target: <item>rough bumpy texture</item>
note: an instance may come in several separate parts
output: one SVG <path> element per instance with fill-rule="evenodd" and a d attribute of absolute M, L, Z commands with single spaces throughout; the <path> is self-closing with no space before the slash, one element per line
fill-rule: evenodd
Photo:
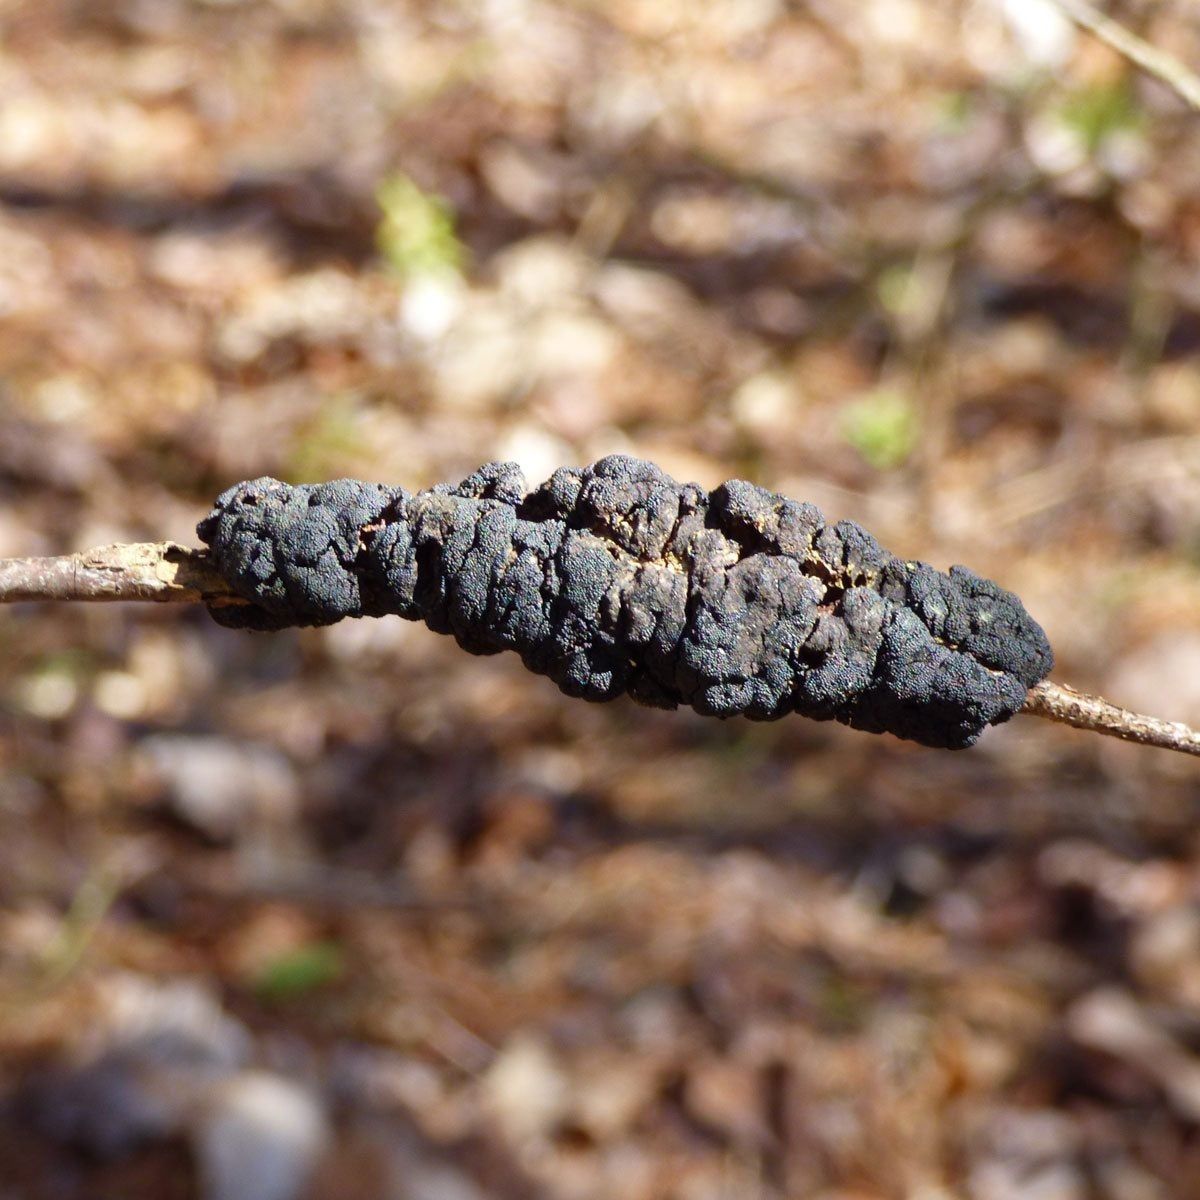
<path fill-rule="evenodd" d="M 511 650 L 570 695 L 600 702 L 625 693 L 642 704 L 671 708 L 684 703 L 702 714 L 774 719 L 794 712 L 950 749 L 971 745 L 986 726 L 1008 720 L 1053 663 L 1047 638 L 1013 594 L 959 566 L 946 573 L 892 556 L 856 523 L 827 524 L 818 509 L 736 480 L 707 493 L 695 484 L 679 484 L 648 462 L 615 455 L 584 469 L 564 468 L 529 493 L 515 464 L 488 464 L 461 483 L 416 493 L 353 480 L 293 487 L 265 477 L 225 491 L 198 530 L 224 577 L 251 605 L 210 610 L 222 624 L 263 630 L 390 614 L 421 621 L 479 655 Z"/>

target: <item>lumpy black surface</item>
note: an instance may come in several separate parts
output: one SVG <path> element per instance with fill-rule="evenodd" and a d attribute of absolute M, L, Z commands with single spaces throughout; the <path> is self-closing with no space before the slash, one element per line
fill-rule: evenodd
<path fill-rule="evenodd" d="M 861 526 L 844 521 L 828 525 L 819 509 L 737 480 L 707 492 L 695 484 L 679 484 L 651 463 L 614 455 L 585 468 L 564 468 L 530 492 L 514 463 L 490 463 L 459 484 L 417 492 L 349 479 L 295 487 L 264 477 L 226 490 L 198 529 L 220 571 L 248 604 L 210 609 L 221 624 L 260 630 L 329 624 L 347 617 L 398 615 L 452 635 L 472 654 L 517 651 L 528 668 L 552 679 L 566 694 L 600 702 L 626 693 L 641 704 L 670 708 L 685 704 L 706 715 L 777 719 L 793 712 L 949 749 L 970 746 L 987 726 L 1009 719 L 1053 663 L 1045 634 L 1012 593 L 960 566 L 947 573 L 888 554 Z"/>

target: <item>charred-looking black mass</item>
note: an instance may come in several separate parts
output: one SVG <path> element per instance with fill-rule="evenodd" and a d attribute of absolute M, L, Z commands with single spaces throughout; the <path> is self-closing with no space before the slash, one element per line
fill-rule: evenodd
<path fill-rule="evenodd" d="M 564 468 L 530 492 L 514 463 L 490 463 L 459 484 L 415 492 L 352 480 L 291 487 L 268 477 L 242 483 L 224 493 L 198 529 L 222 575 L 251 604 L 211 608 L 213 618 L 226 625 L 262 630 L 329 624 L 347 617 L 395 615 L 425 623 L 477 655 L 515 650 L 530 670 L 547 676 L 568 694 L 599 702 L 626 694 L 642 704 L 668 708 L 686 704 L 702 714 L 770 720 L 796 713 L 949 749 L 970 746 L 987 726 L 1008 720 L 1052 665 L 1051 646 L 1016 596 L 961 566 L 944 573 L 926 564 L 897 559 L 854 522 L 827 523 L 817 508 L 736 480 L 708 492 L 694 484 L 679 484 L 651 463 L 614 455 L 585 468 Z"/>

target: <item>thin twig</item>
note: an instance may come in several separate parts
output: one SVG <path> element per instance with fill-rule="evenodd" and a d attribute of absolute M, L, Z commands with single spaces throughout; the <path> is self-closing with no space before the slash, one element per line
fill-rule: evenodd
<path fill-rule="evenodd" d="M 137 600 L 163 602 L 234 604 L 244 603 L 210 564 L 206 553 L 171 542 L 157 543 L 115 544 L 59 557 L 0 559 L 0 604 L 44 600 L 105 601 Z"/>
<path fill-rule="evenodd" d="M 169 542 L 112 545 L 61 557 L 0 559 L 0 604 L 28 601 L 107 601 L 132 600 L 185 603 L 246 604 L 213 568 L 205 552 Z M 1185 725 L 1130 712 L 1103 699 L 1045 680 L 1030 690 L 1022 712 L 1104 735 L 1189 754 L 1200 755 L 1200 733 Z"/>
<path fill-rule="evenodd" d="M 1100 697 L 1080 692 L 1066 685 L 1044 680 L 1030 690 L 1022 712 L 1120 739 L 1194 755 L 1200 755 L 1200 733 L 1179 722 L 1170 722 L 1123 709 Z"/>
<path fill-rule="evenodd" d="M 1177 59 L 1147 42 L 1085 0 L 1052 0 L 1069 19 L 1101 40 L 1137 66 L 1170 88 L 1193 109 L 1200 111 L 1200 78 Z"/>

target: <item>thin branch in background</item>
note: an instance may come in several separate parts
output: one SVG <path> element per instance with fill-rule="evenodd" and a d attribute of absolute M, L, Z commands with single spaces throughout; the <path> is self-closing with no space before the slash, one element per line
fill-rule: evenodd
<path fill-rule="evenodd" d="M 1087 0 L 1053 0 L 1059 9 L 1079 27 L 1091 33 L 1138 67 L 1167 86 L 1194 110 L 1200 111 L 1200 78 L 1176 58 L 1150 44 L 1098 9 Z"/>
<path fill-rule="evenodd" d="M 107 601 L 133 600 L 183 603 L 246 604 L 214 570 L 205 552 L 169 542 L 106 546 L 63 557 L 0 559 L 0 604 L 50 600 Z M 1021 712 L 1103 735 L 1200 757 L 1200 733 L 1185 725 L 1131 712 L 1102 699 L 1048 680 L 1032 687 Z"/>

